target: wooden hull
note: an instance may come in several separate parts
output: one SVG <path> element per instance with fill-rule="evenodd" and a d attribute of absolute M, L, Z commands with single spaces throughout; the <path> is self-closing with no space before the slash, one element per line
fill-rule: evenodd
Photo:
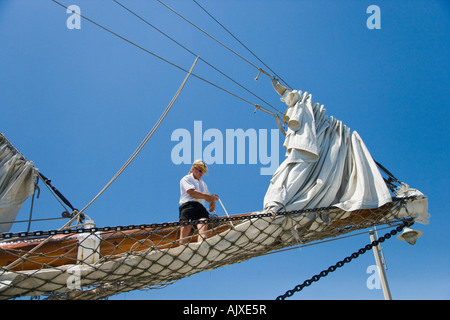
<path fill-rule="evenodd" d="M 15 242 L 0 244 L 0 266 L 9 270 L 18 271 L 39 269 L 43 267 L 57 267 L 65 265 L 78 263 L 78 250 L 80 245 L 82 245 L 78 239 L 79 234 L 72 234 L 68 235 L 56 235 L 47 240 L 48 236 L 39 238 Z M 155 248 L 160 249 L 174 248 L 180 245 L 179 240 L 179 226 L 175 227 L 157 228 L 148 228 L 120 231 L 107 231 L 95 233 L 100 240 L 100 257 L 105 261 L 113 259 L 126 253 L 137 252 Z M 208 231 L 205 236 L 209 238 L 230 228 L 230 223 L 223 223 L 222 225 Z M 188 241 L 194 243 L 197 239 L 197 235 L 191 230 L 191 235 Z M 42 245 L 39 248 L 33 251 L 38 245 Z M 14 263 L 9 269 L 8 267 L 11 263 Z M 248 215 L 236 215 L 239 217 Z M 23 260 L 15 263 L 18 259 Z"/>
<path fill-rule="evenodd" d="M 14 271 L 33 270 L 50 267 L 59 267 L 65 265 L 71 265 L 79 263 L 78 254 L 80 243 L 78 239 L 79 234 L 72 234 L 68 235 L 56 235 L 47 241 L 47 237 L 37 238 L 23 241 L 0 244 L 0 267 L 4 270 Z M 119 231 L 106 231 L 96 233 L 101 242 L 99 256 L 101 261 L 107 261 L 116 259 L 128 253 L 144 252 L 145 250 L 174 248 L 179 246 L 179 226 L 162 228 L 148 228 Z M 393 204 L 389 203 L 379 208 L 363 210 L 347 213 L 338 209 L 331 209 L 341 211 L 341 214 L 346 214 L 346 218 L 339 218 L 329 223 L 328 229 L 337 229 L 359 224 L 373 225 L 390 214 Z M 230 229 L 231 222 L 222 222 L 219 226 L 210 229 L 205 236 L 209 238 Z M 197 235 L 191 233 L 190 242 L 197 242 Z M 251 215 L 251 213 L 231 216 L 237 218 Z M 243 221 L 236 219 L 232 225 L 237 225 Z M 45 242 L 42 246 L 33 251 L 40 243 Z"/>

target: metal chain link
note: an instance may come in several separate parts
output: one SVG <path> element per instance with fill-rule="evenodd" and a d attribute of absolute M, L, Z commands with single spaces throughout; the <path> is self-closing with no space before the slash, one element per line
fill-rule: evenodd
<path fill-rule="evenodd" d="M 325 270 L 321 271 L 320 273 L 305 281 L 301 284 L 296 286 L 292 290 L 288 290 L 285 294 L 277 297 L 276 300 L 284 300 L 288 297 L 292 296 L 306 287 L 310 286 L 313 282 L 317 282 L 321 278 L 327 276 L 330 272 L 334 272 L 345 264 L 365 253 L 369 250 L 388 239 L 392 236 L 403 230 L 403 228 L 411 226 L 414 222 L 410 219 L 404 221 L 401 225 L 392 230 L 388 233 L 374 241 L 364 247 L 353 253 L 349 256 L 338 262 L 334 265 Z"/>
<path fill-rule="evenodd" d="M 256 218 L 272 217 L 284 215 L 299 214 L 303 214 L 317 212 L 321 212 L 335 207 L 324 207 L 289 211 L 273 213 L 272 212 L 241 216 L 218 218 L 214 218 L 204 222 L 200 221 L 182 222 L 170 222 L 151 224 L 131 225 L 125 226 L 103 227 L 69 229 L 56 230 L 38 231 L 10 233 L 0 233 L 0 240 L 5 240 L 17 238 L 37 237 L 44 236 L 52 236 L 60 234 L 64 235 L 73 234 L 78 234 L 88 232 L 93 233 L 99 231 L 117 231 L 141 229 L 152 228 L 160 228 L 173 227 L 190 224 L 195 225 L 199 223 L 224 223 L 232 221 L 248 220 Z M 414 199 L 417 197 L 415 196 L 409 196 L 404 198 L 393 198 L 393 201 L 402 201 Z"/>
<path fill-rule="evenodd" d="M 204 223 L 204 224 L 215 223 L 224 223 L 232 221 L 248 220 L 256 218 L 272 217 L 284 215 L 301 214 L 325 211 L 323 210 L 328 210 L 333 207 L 321 207 L 319 208 L 305 209 L 273 213 L 273 212 L 264 213 L 240 216 L 218 218 L 212 217 L 208 220 L 184 222 L 170 222 L 150 224 L 132 225 L 124 226 L 104 227 L 84 228 L 55 230 L 9 233 L 4 233 L 0 234 L 0 239 L 25 238 L 29 237 L 50 236 L 61 234 L 65 235 L 89 232 L 93 233 L 99 231 L 118 231 L 151 228 L 159 228 L 174 227 L 186 225 L 194 225 Z"/>
<path fill-rule="evenodd" d="M 266 213 L 264 214 L 259 214 L 244 216 L 229 217 L 187 222 L 170 222 L 150 224 L 132 225 L 125 226 L 103 227 L 84 228 L 56 230 L 39 231 L 8 233 L 4 233 L 0 234 L 0 239 L 22 238 L 46 236 L 52 236 L 61 234 L 63 235 L 85 233 L 94 233 L 100 231 L 115 231 L 134 230 L 150 228 L 155 228 L 153 229 L 161 228 L 174 227 L 186 225 L 194 225 L 204 223 L 204 224 L 234 221 L 247 220 L 255 218 L 260 218 L 274 216 L 272 213 Z M 280 215 L 298 213 L 298 211 L 291 211 L 293 212 L 279 213 L 275 215 Z"/>

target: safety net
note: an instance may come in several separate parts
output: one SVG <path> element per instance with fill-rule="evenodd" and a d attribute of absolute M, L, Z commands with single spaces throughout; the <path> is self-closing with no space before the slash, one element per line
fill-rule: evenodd
<path fill-rule="evenodd" d="M 137 225 L 99 228 L 87 220 L 83 228 L 2 234 L 3 241 L 0 245 L 0 298 L 7 299 L 24 296 L 41 296 L 46 299 L 103 299 L 113 295 L 138 289 L 151 289 L 164 287 L 180 279 L 202 271 L 210 270 L 274 252 L 281 249 L 341 236 L 350 232 L 384 224 L 394 225 L 402 220 L 422 220 L 427 211 L 427 199 L 422 195 L 412 195 L 401 198 L 397 198 L 381 207 L 374 209 L 364 209 L 350 212 L 334 207 L 320 208 L 276 213 L 260 212 L 210 219 L 208 223 L 208 229 L 199 240 L 195 227 L 184 245 L 179 240 L 180 228 L 187 223 L 178 222 L 146 225 Z"/>

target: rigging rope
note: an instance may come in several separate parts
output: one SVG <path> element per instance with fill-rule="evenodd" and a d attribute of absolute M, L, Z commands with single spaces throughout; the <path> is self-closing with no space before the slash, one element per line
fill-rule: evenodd
<path fill-rule="evenodd" d="M 194 68 L 199 58 L 197 57 L 191 67 L 187 75 L 169 104 L 164 111 L 156 123 L 138 147 L 133 153 L 130 157 L 115 175 L 95 197 L 77 214 L 83 213 L 107 188 L 113 183 L 136 157 L 144 147 L 149 140 L 160 125 L 170 110 L 177 99 L 181 91 L 184 87 Z"/>
<path fill-rule="evenodd" d="M 75 11 L 72 12 L 78 15 L 82 18 L 104 30 L 115 36 L 145 52 L 159 59 L 164 62 L 165 62 L 186 73 L 189 71 L 164 58 L 149 50 L 148 50 L 132 41 L 101 25 L 98 23 Z M 265 112 L 272 116 L 276 117 L 276 113 L 273 112 L 238 95 L 210 81 L 196 74 L 192 73 L 192 76 L 217 88 L 218 89 L 223 91 L 255 107 L 255 110 L 260 110 Z M 68 7 L 62 4 L 56 0 L 50 0 L 55 3 L 68 10 Z"/>
<path fill-rule="evenodd" d="M 132 155 L 117 173 L 97 195 L 80 211 L 74 209 L 74 213 L 70 220 L 59 229 L 59 231 L 65 230 L 71 223 L 83 215 L 85 210 L 109 187 L 126 168 L 138 154 L 142 149 L 151 137 L 167 114 L 174 103 L 178 97 L 185 84 L 198 60 L 198 57 L 194 62 L 190 70 L 172 100 L 166 108 L 161 116 L 155 125 L 152 129 L 147 135 L 143 142 L 139 146 Z M 31 250 L 26 253 L 22 258 L 26 258 L 44 245 L 53 238 L 56 233 L 54 233 Z M 19 258 L 9 264 L 6 268 L 10 269 L 20 263 L 20 258 Z M 70 205 L 69 204 L 66 198 L 66 204 Z M 43 179 L 49 180 L 44 177 Z M 55 189 L 53 188 L 56 193 Z"/>
<path fill-rule="evenodd" d="M 257 59 L 267 68 L 279 79 L 283 82 L 292 90 L 292 87 L 288 84 L 273 70 L 263 61 L 251 50 L 240 40 L 230 31 L 221 23 L 210 13 L 195 0 L 192 1 L 198 6 L 209 16 L 218 24 L 229 34 L 240 44 L 248 51 Z M 262 71 L 262 70 L 258 68 L 258 69 Z"/>
<path fill-rule="evenodd" d="M 203 33 L 221 45 L 228 50 L 233 53 L 246 62 L 255 68 L 259 71 L 261 71 L 267 75 L 272 78 L 273 76 L 269 74 L 248 60 L 227 46 L 215 38 L 207 32 L 202 29 L 192 22 L 176 11 L 172 8 L 167 5 L 162 1 L 160 0 L 156 0 L 160 3 L 174 13 Z"/>
<path fill-rule="evenodd" d="M 49 179 L 40 172 L 39 173 L 39 177 L 50 190 L 51 188 L 51 192 L 55 194 L 62 201 L 73 211 L 76 211 L 77 209 L 73 207 L 73 206 L 67 198 L 57 189 L 51 184 L 51 180 Z M 63 204 L 60 202 L 63 207 L 65 208 Z"/>
<path fill-rule="evenodd" d="M 280 113 L 282 112 L 276 109 L 276 108 L 266 101 L 235 80 L 201 57 L 166 33 L 152 24 L 147 20 L 142 17 L 135 12 L 118 1 L 114 0 L 113 1 L 139 19 L 166 37 L 185 50 L 194 56 L 199 56 L 199 59 L 212 68 L 248 92 L 266 104 L 276 112 Z"/>

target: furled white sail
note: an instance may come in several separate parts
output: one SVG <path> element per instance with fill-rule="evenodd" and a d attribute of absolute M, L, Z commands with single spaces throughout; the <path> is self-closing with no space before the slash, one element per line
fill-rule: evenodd
<path fill-rule="evenodd" d="M 286 158 L 275 173 L 272 178 L 264 199 L 264 207 L 266 211 L 293 210 L 333 206 L 349 211 L 379 207 L 391 201 L 391 195 L 376 165 L 364 143 L 356 131 L 352 131 L 340 121 L 325 114 L 325 108 L 318 103 L 312 103 L 310 94 L 294 90 L 289 90 L 280 85 L 277 80 L 273 80 L 274 87 L 288 107 L 285 116 L 288 125 L 284 145 L 286 149 Z"/>
<path fill-rule="evenodd" d="M 26 160 L 10 146 L 4 136 L 0 134 L 0 233 L 9 231 L 24 201 L 33 194 L 38 173 L 37 169 L 33 167 L 33 162 Z"/>

